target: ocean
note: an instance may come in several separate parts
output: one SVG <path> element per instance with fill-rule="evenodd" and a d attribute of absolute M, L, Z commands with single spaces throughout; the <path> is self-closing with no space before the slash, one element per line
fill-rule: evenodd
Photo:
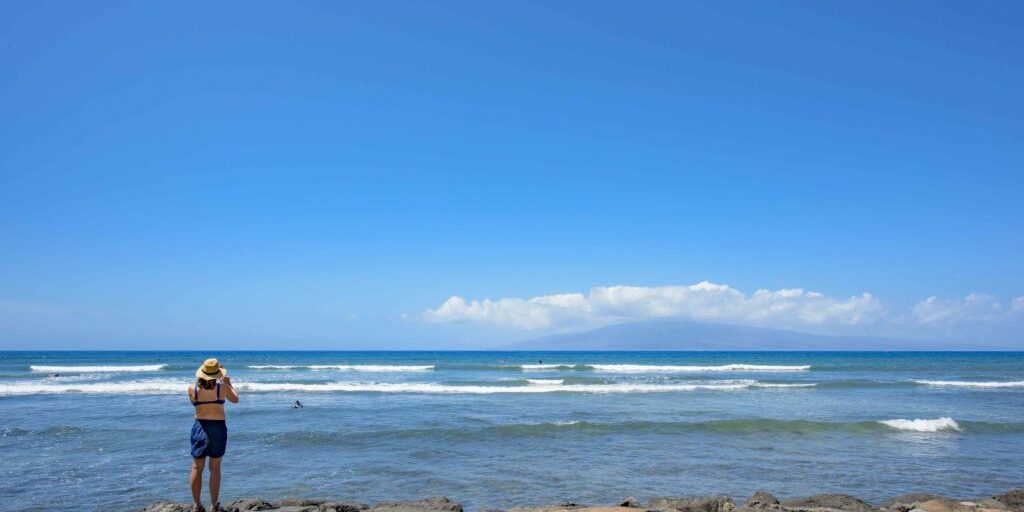
<path fill-rule="evenodd" d="M 190 502 L 186 487 L 192 408 L 184 391 L 203 359 L 217 356 L 228 369 L 242 402 L 228 405 L 229 444 L 224 464 L 223 503 L 242 497 L 322 496 L 369 502 L 445 494 L 470 509 L 570 502 L 613 503 L 627 497 L 722 493 L 742 498 L 761 488 L 783 497 L 838 491 L 874 501 L 916 490 L 962 497 L 987 496 L 1022 485 L 1024 475 L 1024 353 L 607 352 L 1 352 L 0 357 L 0 507 L 4 510 L 131 510 L 160 499 Z M 290 408 L 299 399 L 305 408 Z"/>

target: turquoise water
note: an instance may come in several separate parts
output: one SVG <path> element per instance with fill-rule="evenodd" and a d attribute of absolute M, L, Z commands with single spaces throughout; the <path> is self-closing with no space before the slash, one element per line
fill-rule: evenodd
<path fill-rule="evenodd" d="M 444 494 L 472 508 L 569 501 L 607 503 L 629 496 L 724 493 L 743 498 L 760 487 L 785 497 L 828 491 L 844 492 L 875 500 L 910 491 L 930 491 L 965 497 L 988 495 L 1022 485 L 1024 475 L 1024 353 L 669 353 L 375 352 L 78 353 L 0 352 L 0 456 L 3 460 L 0 502 L 5 510 L 46 510 L 78 503 L 82 510 L 126 510 L 160 499 L 189 500 L 185 486 L 192 410 L 184 391 L 202 358 L 216 356 L 227 366 L 243 400 L 228 408 L 230 438 L 225 463 L 224 502 L 240 497 L 326 496 L 371 501 Z M 293 411 L 289 405 L 298 398 L 307 407 Z"/>

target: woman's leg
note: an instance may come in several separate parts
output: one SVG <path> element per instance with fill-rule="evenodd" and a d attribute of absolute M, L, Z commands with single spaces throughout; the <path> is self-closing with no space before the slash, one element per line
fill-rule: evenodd
<path fill-rule="evenodd" d="M 209 486 L 211 498 L 211 502 L 214 512 L 219 504 L 219 494 L 221 479 L 221 457 L 216 458 L 210 457 L 210 469 Z"/>
<path fill-rule="evenodd" d="M 202 475 L 204 469 L 205 457 L 193 458 L 193 463 L 190 475 L 190 487 L 195 506 L 201 507 L 202 505 L 201 499 Z M 219 478 L 219 459 L 218 461 L 218 480 Z"/>

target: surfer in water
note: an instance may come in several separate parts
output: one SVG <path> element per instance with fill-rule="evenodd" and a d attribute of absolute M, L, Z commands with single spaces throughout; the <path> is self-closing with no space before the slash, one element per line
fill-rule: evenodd
<path fill-rule="evenodd" d="M 291 407 L 293 409 L 299 409 L 304 407 L 302 403 L 298 400 L 295 400 Z"/>

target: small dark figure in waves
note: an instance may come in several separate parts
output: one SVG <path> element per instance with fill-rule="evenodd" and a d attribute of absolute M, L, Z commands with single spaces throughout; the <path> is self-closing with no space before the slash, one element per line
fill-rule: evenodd
<path fill-rule="evenodd" d="M 291 407 L 293 409 L 299 409 L 304 407 L 304 406 L 299 400 L 295 400 Z"/>

